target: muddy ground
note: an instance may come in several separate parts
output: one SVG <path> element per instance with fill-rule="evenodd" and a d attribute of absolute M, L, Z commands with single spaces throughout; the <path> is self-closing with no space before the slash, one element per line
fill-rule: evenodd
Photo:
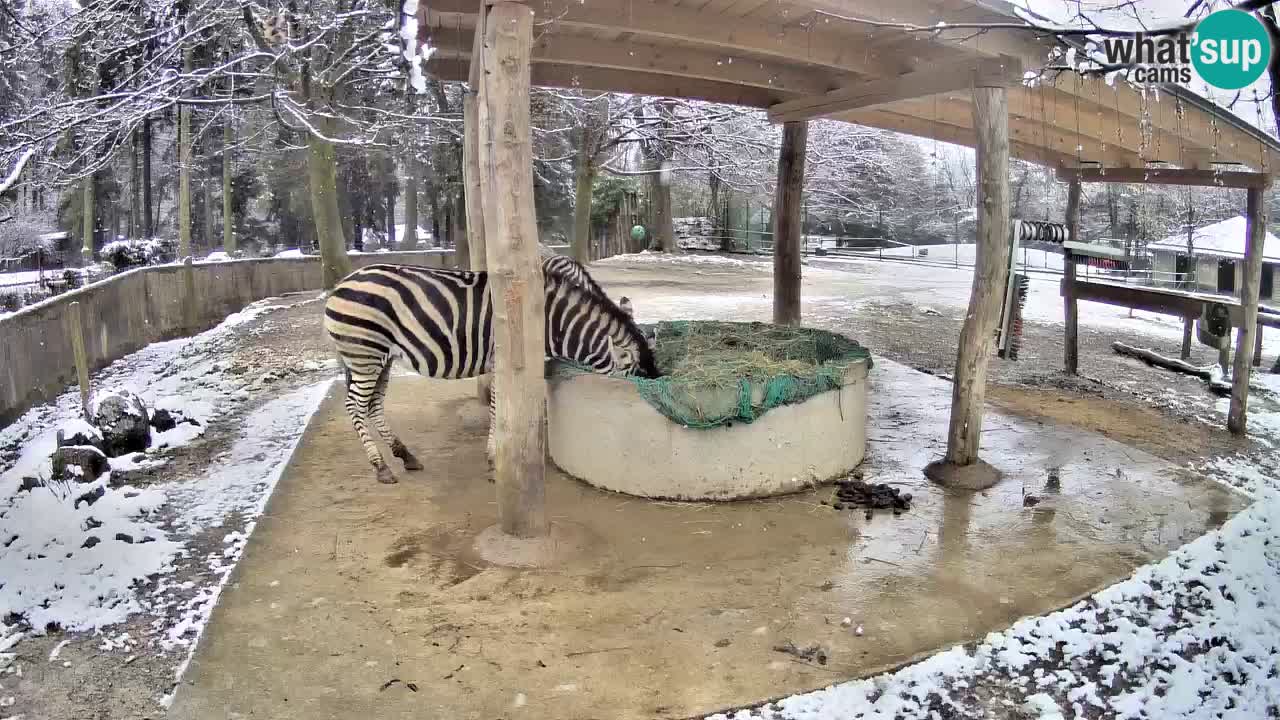
<path fill-rule="evenodd" d="M 1062 374 L 1062 326 L 1027 321 L 1019 362 L 992 360 L 988 400 L 1011 413 L 1033 418 L 1044 418 L 1094 431 L 1179 464 L 1246 448 L 1222 429 L 1210 410 L 1216 400 L 1197 379 L 1158 370 L 1116 355 L 1109 346 L 1114 341 L 1168 348 L 1168 340 L 1080 325 L 1080 377 Z M 152 720 L 166 715 L 159 701 L 174 686 L 174 674 L 187 655 L 185 649 L 162 653 L 154 642 L 175 620 L 163 607 L 158 612 L 140 615 L 104 636 L 54 634 L 22 641 L 15 650 L 24 677 L 4 679 L 4 694 L 17 693 L 21 706 L 2 710 L 22 710 L 23 719 Z M 134 480 L 140 484 L 194 478 L 237 437 L 237 423 L 251 410 L 284 393 L 337 373 L 321 330 L 321 302 L 309 302 L 267 313 L 243 325 L 218 351 L 225 355 L 227 372 L 253 377 L 252 399 L 230 414 L 213 420 L 202 438 L 174 452 L 168 464 Z M 858 278 L 887 271 L 882 268 L 854 268 L 842 278 L 827 272 L 817 281 L 806 279 L 805 295 L 863 294 L 845 310 L 806 317 L 806 323 L 844 332 L 882 356 L 936 375 L 951 373 L 964 312 L 941 306 L 934 312 L 922 312 L 920 304 L 888 292 L 859 291 Z M 770 292 L 767 265 L 717 268 L 610 264 L 593 272 L 610 293 L 636 295 L 639 319 L 645 319 L 642 303 L 672 295 L 688 296 L 696 309 L 698 295 Z M 228 534 L 244 529 L 240 520 L 198 539 L 192 559 L 171 581 L 208 579 L 203 550 L 219 550 Z M 1207 349 L 1196 349 L 1195 361 L 1206 365 L 1214 360 Z M 175 592 L 169 612 L 193 599 Z M 51 661 L 50 652 L 64 640 L 70 640 Z M 130 642 L 113 646 L 122 633 L 129 633 Z M 721 311 L 716 317 L 733 320 L 738 315 Z M 309 363 L 325 363 L 323 368 L 302 369 Z"/>

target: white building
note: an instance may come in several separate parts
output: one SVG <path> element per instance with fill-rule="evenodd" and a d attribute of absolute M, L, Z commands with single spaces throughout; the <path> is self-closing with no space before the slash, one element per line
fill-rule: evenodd
<path fill-rule="evenodd" d="M 1241 288 L 1244 252 L 1246 241 L 1246 218 L 1235 217 L 1230 219 L 1195 229 L 1188 248 L 1188 238 L 1185 232 L 1149 244 L 1148 249 L 1152 255 L 1154 283 L 1161 286 L 1187 287 L 1236 296 Z M 1275 269 L 1280 263 L 1280 238 L 1266 232 L 1260 298 L 1273 298 Z"/>

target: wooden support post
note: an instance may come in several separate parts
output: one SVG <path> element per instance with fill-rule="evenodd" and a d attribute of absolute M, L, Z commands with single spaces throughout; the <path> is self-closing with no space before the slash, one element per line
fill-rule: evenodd
<path fill-rule="evenodd" d="M 1064 248 L 1064 279 L 1063 283 L 1064 315 L 1064 369 L 1067 374 L 1074 375 L 1078 373 L 1078 305 L 1075 286 L 1075 264 L 1071 251 Z M 1081 193 L 1081 183 L 1079 179 L 1073 179 L 1069 182 L 1065 222 L 1070 241 L 1079 241 L 1079 228 Z"/>
<path fill-rule="evenodd" d="M 463 96 L 464 133 L 463 160 L 464 197 L 466 221 L 466 248 L 455 247 L 455 263 L 458 268 L 468 268 L 474 271 L 484 271 L 487 266 L 484 224 L 482 177 L 480 169 L 480 142 L 478 126 L 480 116 L 479 97 L 483 76 L 480 67 L 483 45 L 484 11 L 477 15 L 477 27 L 473 46 L 472 65 L 468 90 Z M 487 373 L 478 377 L 477 389 L 479 398 L 487 404 L 492 391 L 493 377 Z"/>
<path fill-rule="evenodd" d="M 71 342 L 80 390 L 82 411 L 84 419 L 91 422 L 90 404 L 91 400 L 91 387 L 83 324 L 81 304 L 76 300 L 68 304 L 66 320 L 67 324 L 67 331 Z"/>
<path fill-rule="evenodd" d="M 1252 362 L 1252 367 L 1258 367 L 1262 365 L 1263 335 L 1266 326 L 1259 324 L 1256 331 L 1254 346 L 1254 352 Z"/>
<path fill-rule="evenodd" d="M 1260 287 L 1266 223 L 1264 199 L 1264 190 L 1260 188 L 1250 188 L 1247 193 L 1247 242 L 1243 267 L 1240 297 L 1242 308 L 1242 320 L 1238 331 L 1232 375 L 1232 390 L 1228 418 L 1228 430 L 1234 434 L 1241 435 L 1246 433 L 1248 389 L 1254 350 L 1255 334 L 1259 332 L 1258 319 L 1258 301 Z"/>
<path fill-rule="evenodd" d="M 1180 355 L 1181 360 L 1188 360 L 1191 356 L 1193 333 L 1195 318 L 1189 316 L 1184 318 L 1183 334 Z"/>
<path fill-rule="evenodd" d="M 976 155 L 978 195 L 977 234 L 978 248 L 968 312 L 959 338 L 947 448 L 944 459 L 925 470 L 932 479 L 971 489 L 988 487 L 999 479 L 994 468 L 978 464 L 987 371 L 994 344 L 994 335 L 1006 282 L 1010 241 L 1008 99 L 1004 87 L 974 87 L 973 117 L 976 134 Z"/>
<path fill-rule="evenodd" d="M 483 190 L 480 163 L 481 141 L 478 128 L 486 111 L 478 104 L 485 74 L 480 70 L 483 61 L 482 52 L 485 22 L 484 13 L 478 15 L 472 59 L 472 70 L 469 80 L 469 91 L 463 95 L 464 128 L 463 169 L 468 258 L 457 257 L 458 266 L 480 271 L 487 268 L 484 213 L 482 205 Z"/>
<path fill-rule="evenodd" d="M 774 254 L 773 258 L 774 292 L 774 323 L 782 325 L 799 325 L 801 320 L 801 242 L 802 234 L 801 211 L 807 143 L 807 121 L 785 122 L 779 156 L 773 217 L 774 223 Z"/>
<path fill-rule="evenodd" d="M 525 539 L 546 534 L 544 471 L 545 382 L 544 377 L 544 299 L 533 191 L 530 115 L 530 64 L 533 12 L 527 5 L 500 1 L 490 7 L 485 23 L 477 128 L 487 264 L 494 309 L 496 424 L 495 478 L 497 486 L 500 527 L 504 533 Z"/>

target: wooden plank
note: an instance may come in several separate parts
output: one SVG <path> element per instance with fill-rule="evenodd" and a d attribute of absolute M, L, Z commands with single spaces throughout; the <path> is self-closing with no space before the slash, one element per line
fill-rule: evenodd
<path fill-rule="evenodd" d="M 1064 371 L 1072 375 L 1078 374 L 1078 309 L 1075 291 L 1076 271 L 1076 264 L 1069 250 L 1064 250 L 1064 276 L 1063 280 L 1064 318 Z M 1081 183 L 1077 181 L 1070 181 L 1068 188 L 1067 205 L 1065 219 L 1069 237 L 1074 239 L 1079 238 L 1081 191 Z"/>
<path fill-rule="evenodd" d="M 782 325 L 799 325 L 801 320 L 801 286 L 802 202 L 807 142 L 807 122 L 785 122 L 779 156 L 773 216 L 774 222 L 774 265 L 773 269 L 774 293 L 774 323 Z"/>
<path fill-rule="evenodd" d="M 568 88 L 628 93 L 661 97 L 673 97 L 762 108 L 795 95 L 785 91 L 634 71 L 547 64 L 534 64 L 531 71 L 532 85 L 541 87 Z M 468 65 L 465 60 L 433 57 L 428 63 L 428 71 L 439 80 L 465 81 Z"/>
<path fill-rule="evenodd" d="M 864 110 L 837 116 L 837 120 L 904 133 L 970 147 L 976 145 L 976 138 L 972 128 L 958 126 L 928 118 L 915 117 L 882 110 Z M 1054 167 L 1074 162 L 1074 156 L 1018 142 L 1010 139 L 1011 157 Z"/>
<path fill-rule="evenodd" d="M 1077 300 L 1083 300 L 1181 317 L 1199 317 L 1203 301 L 1193 297 L 1171 293 L 1163 293 L 1154 288 L 1085 281 L 1077 278 L 1074 283 L 1073 292 Z M 1068 291 L 1065 284 L 1060 287 L 1063 294 Z"/>
<path fill-rule="evenodd" d="M 1057 129 L 1046 129 L 1038 122 L 1011 116 L 1009 123 L 1011 154 L 1015 157 L 1055 167 L 1078 165 L 1081 158 L 1104 163 L 1108 166 L 1131 166 L 1141 164 L 1137 152 L 1114 144 L 1106 144 L 1074 132 Z M 946 131 L 936 126 L 940 124 L 967 130 L 970 139 L 967 144 L 972 146 L 972 103 L 970 99 L 940 98 L 935 102 L 932 98 L 900 102 L 874 110 L 861 110 L 836 114 L 833 119 L 870 125 L 878 125 L 870 120 L 877 113 L 889 113 L 913 117 L 929 136 L 946 141 Z"/>
<path fill-rule="evenodd" d="M 1247 194 L 1246 220 L 1248 226 L 1240 296 L 1243 313 L 1242 322 L 1238 328 L 1232 377 L 1232 389 L 1228 417 L 1228 429 L 1232 434 L 1245 435 L 1247 430 L 1247 415 L 1248 389 L 1254 350 L 1255 334 L 1259 332 L 1258 321 L 1258 300 L 1260 287 L 1266 222 L 1263 188 L 1250 188 Z"/>
<path fill-rule="evenodd" d="M 1022 63 L 1014 57 L 1003 56 L 998 58 L 977 60 L 957 64 L 944 68 L 931 68 L 893 77 L 880 78 L 845 87 L 822 94 L 779 103 L 769 109 L 769 119 L 773 122 L 784 122 L 826 117 L 853 110 L 870 108 L 903 100 L 975 87 L 1007 86 L 1022 82 Z"/>
<path fill-rule="evenodd" d="M 494 311 L 496 423 L 495 479 L 497 484 L 499 524 L 504 533 L 522 538 L 546 535 L 544 444 L 545 398 L 544 362 L 544 300 L 534 202 L 529 92 L 533 13 L 526 5 L 503 2 L 492 5 L 486 22 L 480 102 L 485 108 L 479 112 L 480 163 L 487 263 Z"/>
<path fill-rule="evenodd" d="M 83 417 L 86 421 L 92 422 L 91 409 L 91 387 L 83 323 L 82 305 L 77 301 L 72 301 L 67 307 L 67 331 L 71 341 L 80 392 Z"/>
<path fill-rule="evenodd" d="M 1122 183 L 1220 187 L 1227 188 L 1266 189 L 1272 183 L 1272 174 L 1264 173 L 1164 168 L 1058 168 L 1057 175 L 1058 180 L 1069 181 Z"/>
<path fill-rule="evenodd" d="M 1010 237 L 1009 200 L 1009 148 L 1007 114 L 1007 90 L 1003 87 L 974 88 L 974 125 L 977 135 L 976 151 L 978 196 L 977 238 L 978 250 L 968 310 L 959 339 L 947 449 L 944 461 L 954 466 L 968 466 L 978 461 L 987 370 L 994 340 L 994 330 L 999 317 L 1001 293 L 1005 286 Z"/>
<path fill-rule="evenodd" d="M 753 19 L 710 15 L 672 5 L 626 0 L 595 0 L 583 3 L 578 0 L 545 0 L 534 5 L 539 18 L 539 33 L 568 29 L 632 33 L 636 36 L 729 51 L 738 51 L 814 67 L 824 67 L 865 76 L 897 75 L 913 69 L 908 56 L 879 56 L 862 52 L 846 33 L 805 22 L 798 16 L 793 23 L 782 25 L 761 23 Z M 476 0 L 428 0 L 432 15 L 445 14 L 439 24 L 444 28 L 455 28 L 454 14 L 476 15 Z"/>
<path fill-rule="evenodd" d="M 815 67 L 808 67 L 741 55 L 727 55 L 723 50 L 695 48 L 631 41 L 625 43 L 607 42 L 594 37 L 550 32 L 541 34 L 533 50 L 532 63 L 637 71 L 736 84 L 802 94 L 815 94 L 825 92 L 856 76 Z M 462 44 L 454 27 L 442 26 L 443 31 L 433 40 L 436 56 L 442 59 L 461 59 L 475 57 L 470 43 Z M 467 24 L 474 23 L 473 18 L 467 17 Z"/>

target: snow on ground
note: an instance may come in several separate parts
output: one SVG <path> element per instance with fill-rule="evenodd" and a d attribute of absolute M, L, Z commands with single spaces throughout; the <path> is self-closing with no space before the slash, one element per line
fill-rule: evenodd
<path fill-rule="evenodd" d="M 718 255 L 675 254 L 645 250 L 639 253 L 619 255 L 596 261 L 595 264 L 638 263 L 669 264 L 732 267 L 743 267 L 748 265 L 771 266 L 772 258 L 751 259 Z"/>
<path fill-rule="evenodd" d="M 27 285 L 38 283 L 41 277 L 41 271 L 22 271 L 16 272 L 0 273 L 0 287 Z M 65 273 L 69 271 L 77 274 L 84 275 L 80 269 L 68 269 L 58 268 L 43 270 L 43 277 L 47 279 L 61 279 Z"/>
<path fill-rule="evenodd" d="M 311 383 L 251 409 L 237 425 L 238 438 L 200 474 L 177 483 L 153 483 L 143 489 L 112 482 L 112 475 L 144 466 L 164 465 L 173 449 L 192 441 L 220 416 L 251 405 L 250 378 L 229 373 L 220 352 L 245 322 L 284 306 L 277 297 L 251 305 L 213 329 L 191 338 L 155 343 L 110 365 L 95 377 L 95 387 L 132 390 L 151 408 L 166 408 L 200 421 L 200 427 L 180 422 L 173 430 L 157 434 L 146 454 L 111 459 L 111 471 L 92 484 L 59 484 L 20 491 L 23 478 L 50 476 L 49 455 L 55 447 L 57 429 L 76 430 L 79 420 L 79 390 L 68 391 L 51 404 L 35 408 L 0 432 L 0 448 L 19 448 L 0 465 L 0 644 L 0 679 L 9 671 L 10 649 L 24 637 L 54 629 L 101 632 L 143 610 L 158 617 L 154 624 L 160 650 L 184 648 L 191 653 L 223 584 L 237 561 L 258 516 L 331 380 Z M 202 559 L 193 556 L 192 538 L 233 518 L 250 520 L 244 530 L 226 536 L 225 549 Z M 176 584 L 165 580 L 179 563 L 203 563 L 209 570 L 192 598 L 190 582 Z M 106 637 L 106 644 L 131 648 L 138 638 Z M 154 583 L 148 593 L 140 589 L 144 583 Z"/>

